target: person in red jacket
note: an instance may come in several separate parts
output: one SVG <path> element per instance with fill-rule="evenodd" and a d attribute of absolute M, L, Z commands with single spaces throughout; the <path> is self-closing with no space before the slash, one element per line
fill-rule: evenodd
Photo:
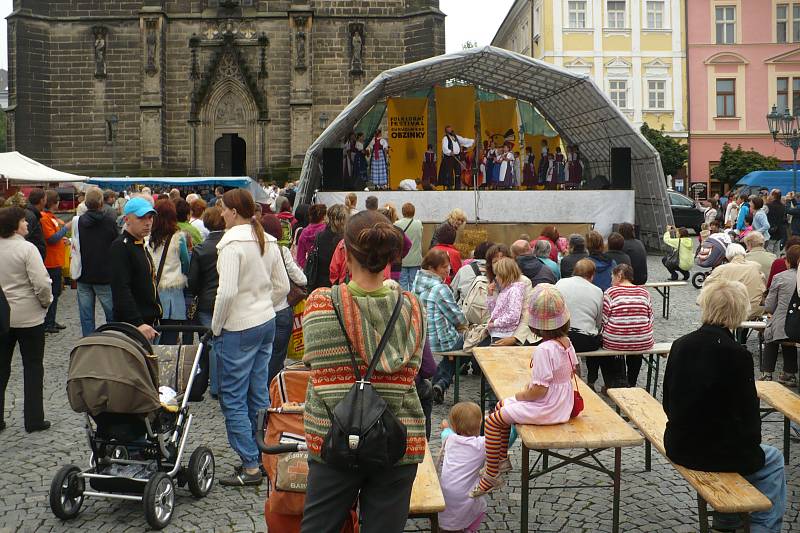
<path fill-rule="evenodd" d="M 444 283 L 449 285 L 453 277 L 462 266 L 460 251 L 453 246 L 456 239 L 457 231 L 453 226 L 447 224 L 439 227 L 438 242 L 432 249 L 440 249 L 446 252 L 449 257 L 451 270 Z"/>
<path fill-rule="evenodd" d="M 62 290 L 62 272 L 65 262 L 65 235 L 71 228 L 71 221 L 65 224 L 52 213 L 59 203 L 59 196 L 56 190 L 50 189 L 45 192 L 45 208 L 42 214 L 40 221 L 46 246 L 46 252 L 44 263 L 52 282 L 53 301 L 49 307 L 44 322 L 45 333 L 56 333 L 67 327 L 56 322 L 56 317 L 58 300 Z"/>

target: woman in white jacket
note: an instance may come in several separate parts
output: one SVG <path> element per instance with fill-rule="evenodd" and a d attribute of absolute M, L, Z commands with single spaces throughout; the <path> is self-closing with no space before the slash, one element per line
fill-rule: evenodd
<path fill-rule="evenodd" d="M 219 385 L 219 400 L 225 419 L 229 443 L 242 461 L 241 469 L 237 469 L 232 476 L 220 479 L 220 484 L 230 486 L 258 485 L 263 481 L 259 466 L 260 454 L 255 441 L 257 410 L 269 407 L 268 382 L 268 371 L 275 331 L 275 313 L 273 303 L 273 291 L 282 292 L 284 279 L 276 274 L 283 268 L 280 250 L 275 238 L 265 234 L 260 223 L 254 219 L 255 203 L 251 194 L 243 189 L 232 189 L 222 196 L 223 216 L 227 230 L 217 246 L 218 252 L 217 266 L 219 281 L 211 327 L 215 340 Z"/>
<path fill-rule="evenodd" d="M 24 388 L 24 425 L 27 432 L 46 430 L 50 427 L 50 422 L 44 419 L 43 400 L 43 361 L 45 342 L 44 319 L 52 298 L 51 281 L 37 248 L 25 239 L 29 229 L 23 208 L 14 206 L 0 209 L 0 255 L 4 264 L 0 270 L 0 285 L 10 307 L 10 330 L 0 336 L 0 432 L 7 427 L 3 419 L 5 391 L 10 377 L 11 362 L 15 346 L 19 342 L 23 366 Z"/>

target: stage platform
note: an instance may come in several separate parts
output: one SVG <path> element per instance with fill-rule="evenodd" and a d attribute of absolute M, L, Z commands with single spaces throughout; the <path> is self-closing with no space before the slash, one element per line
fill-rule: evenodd
<path fill-rule="evenodd" d="M 614 224 L 625 222 L 634 223 L 635 217 L 634 202 L 635 194 L 634 190 L 583 190 L 579 191 L 458 191 L 356 191 L 359 209 L 363 209 L 366 196 L 377 196 L 380 207 L 391 201 L 399 211 L 403 203 L 410 202 L 414 204 L 416 211 L 415 217 L 429 224 L 442 222 L 450 211 L 457 207 L 464 210 L 470 222 L 479 222 L 483 224 L 528 225 L 591 225 L 606 237 L 610 233 Z M 343 203 L 348 192 L 336 191 L 321 191 L 316 193 L 316 201 L 330 206 L 336 203 Z"/>

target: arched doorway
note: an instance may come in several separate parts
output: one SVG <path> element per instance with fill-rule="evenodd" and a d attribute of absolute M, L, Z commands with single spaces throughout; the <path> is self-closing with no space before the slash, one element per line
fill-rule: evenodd
<path fill-rule="evenodd" d="M 214 172 L 215 176 L 247 176 L 247 156 L 246 141 L 237 134 L 224 134 L 214 142 Z"/>

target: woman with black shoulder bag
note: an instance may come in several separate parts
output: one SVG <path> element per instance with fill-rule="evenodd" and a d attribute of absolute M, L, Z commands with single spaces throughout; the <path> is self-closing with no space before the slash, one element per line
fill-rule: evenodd
<path fill-rule="evenodd" d="M 302 529 L 306 533 L 338 533 L 356 499 L 360 502 L 362 532 L 369 533 L 403 531 L 407 517 L 412 487 L 419 463 L 423 461 L 425 449 L 425 420 L 414 383 L 421 361 L 425 339 L 425 316 L 416 296 L 383 286 L 383 272 L 386 265 L 399 258 L 403 242 L 402 232 L 376 211 L 365 211 L 352 216 L 346 224 L 344 235 L 347 266 L 352 277 L 350 283 L 315 290 L 308 298 L 303 323 L 305 349 L 304 362 L 311 367 L 311 375 L 305 406 L 305 430 L 309 456 L 309 474 Z M 374 414 L 373 406 L 380 405 L 378 424 L 362 425 L 345 436 L 338 429 L 343 419 L 353 420 L 353 406 L 367 397 L 366 410 Z M 364 386 L 355 384 L 363 378 Z"/>

